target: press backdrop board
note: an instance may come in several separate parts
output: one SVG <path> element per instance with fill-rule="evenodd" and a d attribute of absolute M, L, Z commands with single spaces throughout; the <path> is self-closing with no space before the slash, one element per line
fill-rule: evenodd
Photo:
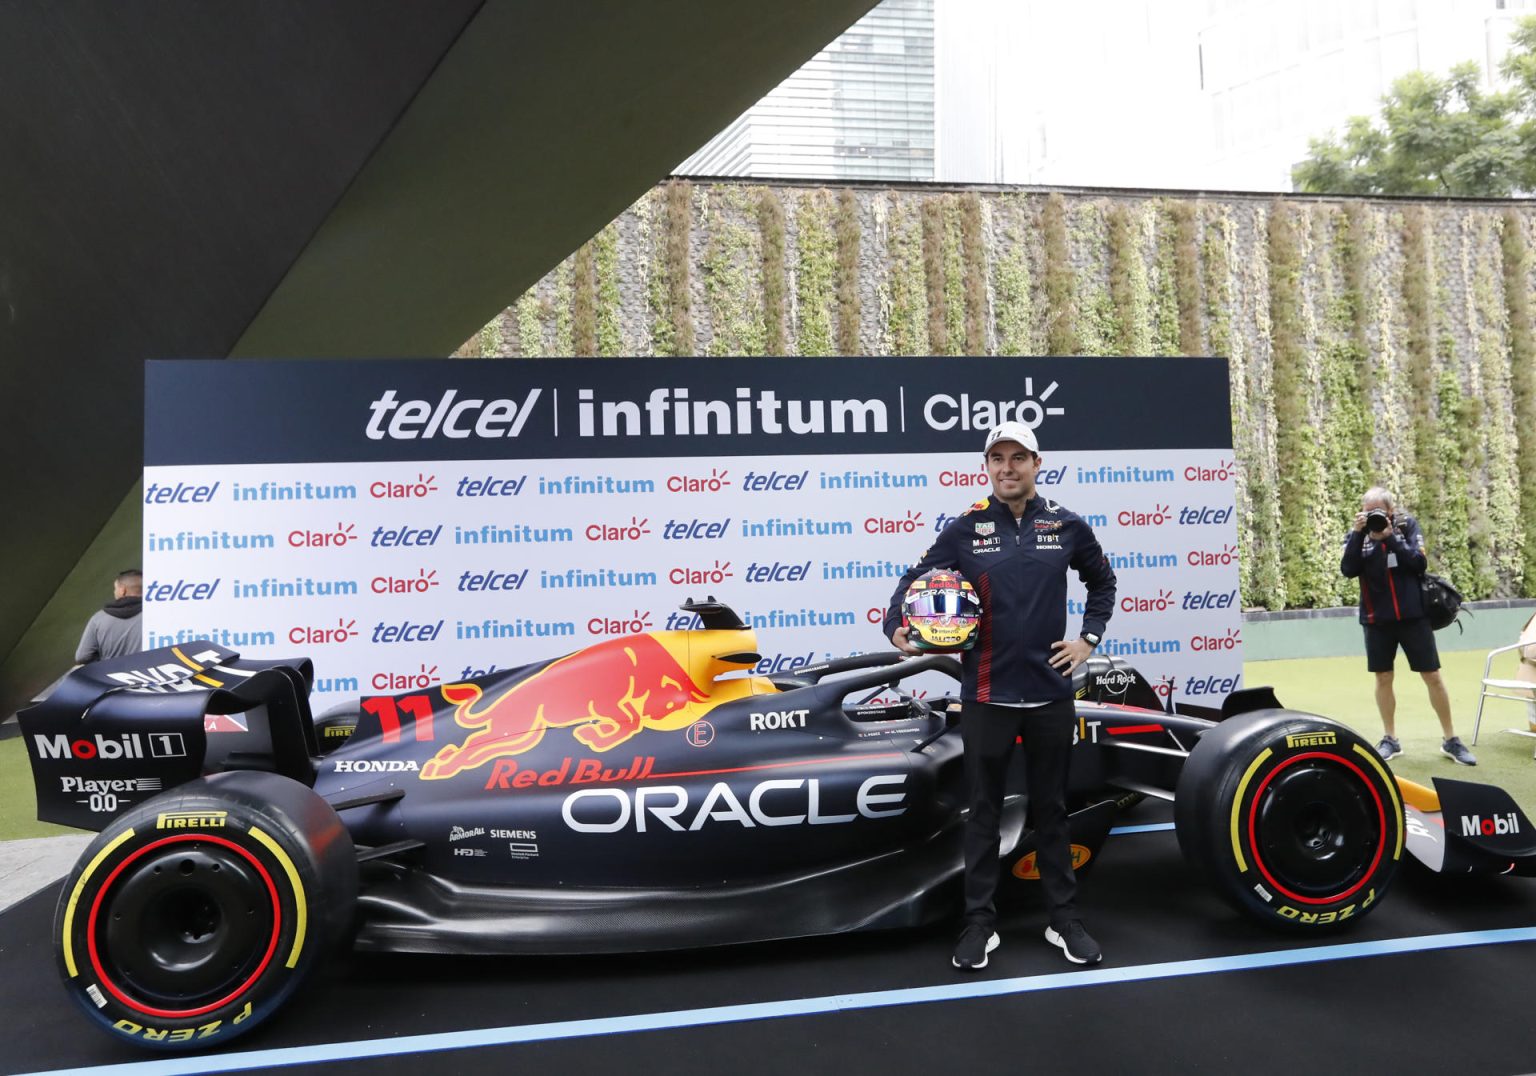
<path fill-rule="evenodd" d="M 879 624 L 898 578 L 946 523 L 989 492 L 980 452 L 987 427 L 1014 418 L 1035 428 L 1044 456 L 1040 492 L 1090 520 L 1120 580 L 1103 652 L 1123 656 L 1181 700 L 1207 702 L 1240 685 L 1242 646 L 1227 363 L 1212 358 L 1052 358 L 634 359 L 517 360 L 154 361 L 147 364 L 144 536 L 146 646 L 210 639 L 252 657 L 311 656 L 317 671 L 316 710 L 361 695 L 415 690 L 556 655 L 628 632 L 689 626 L 682 601 L 714 594 L 757 629 L 765 671 L 888 646 Z M 1070 573 L 1069 625 L 1080 625 L 1084 588 Z"/>

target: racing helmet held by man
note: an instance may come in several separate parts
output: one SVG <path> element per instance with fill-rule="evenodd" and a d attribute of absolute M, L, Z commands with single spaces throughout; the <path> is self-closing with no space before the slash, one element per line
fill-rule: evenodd
<path fill-rule="evenodd" d="M 936 569 L 923 574 L 909 586 L 902 599 L 902 620 L 908 631 L 907 641 L 922 651 L 943 653 L 964 651 L 972 648 L 978 639 L 981 616 L 981 604 L 970 582 L 954 570 Z"/>

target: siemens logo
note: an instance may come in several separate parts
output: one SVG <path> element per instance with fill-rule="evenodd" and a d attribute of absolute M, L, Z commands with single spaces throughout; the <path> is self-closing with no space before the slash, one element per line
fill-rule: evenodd
<path fill-rule="evenodd" d="M 332 500 L 357 500 L 357 488 L 352 485 L 328 485 L 305 482 L 285 483 L 263 482 L 256 486 L 243 486 L 237 482 L 232 485 L 231 496 L 235 502 L 246 502 Z"/>
<path fill-rule="evenodd" d="M 429 440 L 441 435 L 449 439 L 484 438 L 513 438 L 520 434 L 542 393 L 541 389 L 532 387 L 522 401 L 505 398 L 488 400 L 472 399 L 457 400 L 457 389 L 448 389 L 435 401 L 417 399 L 401 401 L 393 388 L 386 390 L 382 396 L 367 406 L 372 415 L 364 430 L 369 439 Z"/>
<path fill-rule="evenodd" d="M 488 524 L 475 529 L 456 526 L 454 532 L 455 545 L 530 544 L 570 542 L 574 540 L 574 532 L 569 528 L 550 527 L 536 528 L 524 524 L 502 527 Z"/>
<path fill-rule="evenodd" d="M 613 494 L 646 493 L 655 493 L 655 482 L 650 479 L 616 479 L 609 476 L 598 476 L 587 478 L 575 476 L 564 476 L 560 478 L 539 478 L 538 493 L 543 496 L 604 496 Z"/>
<path fill-rule="evenodd" d="M 1080 484 L 1128 484 L 1171 483 L 1176 481 L 1177 476 L 1174 470 L 1169 468 L 1145 469 L 1135 466 L 1117 467 L 1105 465 L 1091 471 L 1080 467 L 1076 469 L 1076 481 Z"/>
<path fill-rule="evenodd" d="M 274 578 L 265 578 L 258 581 L 246 583 L 237 579 L 232 581 L 231 591 L 236 600 L 277 598 L 301 598 L 358 594 L 358 584 L 351 580 L 319 580 L 307 577 L 298 577 L 292 580 L 281 580 Z"/>

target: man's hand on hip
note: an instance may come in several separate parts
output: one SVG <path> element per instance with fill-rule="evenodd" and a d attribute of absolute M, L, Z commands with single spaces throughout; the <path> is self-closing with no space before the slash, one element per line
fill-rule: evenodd
<path fill-rule="evenodd" d="M 1059 640 L 1051 644 L 1055 652 L 1049 660 L 1052 667 L 1059 669 L 1063 675 L 1069 675 L 1093 653 L 1093 647 L 1085 640 L 1081 638 Z"/>

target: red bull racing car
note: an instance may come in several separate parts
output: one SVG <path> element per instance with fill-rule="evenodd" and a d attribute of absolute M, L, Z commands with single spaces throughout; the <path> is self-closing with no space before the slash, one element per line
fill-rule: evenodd
<path fill-rule="evenodd" d="M 83 666 L 19 719 L 33 766 L 40 819 L 100 831 L 62 886 L 53 937 L 65 987 L 96 1024 L 151 1048 L 194 1049 L 224 1043 L 277 1010 L 331 946 L 434 953 L 561 954 L 663 950 L 911 926 L 958 912 L 964 789 L 953 699 L 919 699 L 901 686 L 919 673 L 960 674 L 951 656 L 862 655 L 761 677 L 755 636 L 730 609 L 713 601 L 686 604 L 698 629 L 627 636 L 506 671 L 405 694 L 364 698 L 351 713 L 315 720 L 308 709 L 311 663 L 251 660 L 204 642 Z M 1239 910 L 1281 928 L 1325 930 L 1365 916 L 1382 898 L 1405 849 L 1437 870 L 1536 873 L 1531 826 L 1506 794 L 1488 786 L 1437 780 L 1439 793 L 1395 779 L 1368 745 L 1342 724 L 1281 708 L 1267 688 L 1234 692 L 1219 711 L 1168 713 L 1141 674 L 1113 659 L 1096 658 L 1078 671 L 1079 733 L 1071 777 L 1075 860 L 1091 865 L 1117 813 L 1145 796 L 1173 799 L 1180 848 Z M 1009 798 L 1002 828 L 1010 896 L 1029 887 L 1034 861 L 1024 789 Z"/>

